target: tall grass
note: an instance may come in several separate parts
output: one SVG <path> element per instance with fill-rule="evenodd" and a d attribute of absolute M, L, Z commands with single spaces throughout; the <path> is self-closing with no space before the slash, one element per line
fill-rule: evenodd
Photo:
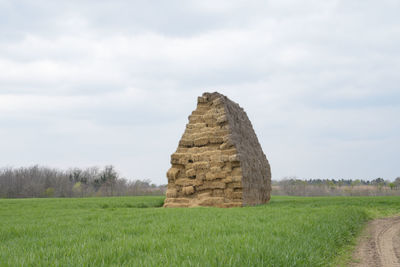
<path fill-rule="evenodd" d="M 374 217 L 400 213 L 400 199 L 396 197 L 325 197 L 315 198 L 293 197 L 273 197 L 269 204 L 255 207 L 224 209 L 214 208 L 170 209 L 158 208 L 162 205 L 163 197 L 123 197 L 117 198 L 60 199 L 38 199 L 0 200 L 0 266 L 104 266 L 108 265 L 149 266 L 266 266 L 325 266 L 331 264 L 360 230 L 364 222 Z"/>

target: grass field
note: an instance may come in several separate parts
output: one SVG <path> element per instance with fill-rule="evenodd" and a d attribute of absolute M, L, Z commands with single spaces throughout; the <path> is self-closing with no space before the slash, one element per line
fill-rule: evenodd
<path fill-rule="evenodd" d="M 317 266 L 336 265 L 346 252 L 365 222 L 372 218 L 392 215 L 400 213 L 400 197 L 273 197 L 270 204 L 254 207 L 223 209 L 215 208 L 169 209 L 159 208 L 163 202 L 164 197 L 120 197 L 116 198 L 51 199 L 0 199 L 0 266 L 96 266 L 107 265 L 122 266 L 227 266 Z"/>

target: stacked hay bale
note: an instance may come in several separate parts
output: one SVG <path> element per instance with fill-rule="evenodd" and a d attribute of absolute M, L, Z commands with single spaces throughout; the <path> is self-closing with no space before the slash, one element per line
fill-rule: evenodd
<path fill-rule="evenodd" d="M 198 100 L 197 108 L 189 117 L 189 121 L 175 153 L 171 155 L 171 161 L 172 167 L 167 171 L 168 185 L 164 207 L 187 207 L 204 206 L 233 207 L 266 203 L 270 199 L 271 183 L 271 176 L 270 167 L 265 155 L 262 150 L 252 126 L 246 114 L 240 106 L 223 95 L 216 92 L 214 93 L 204 93 Z"/>

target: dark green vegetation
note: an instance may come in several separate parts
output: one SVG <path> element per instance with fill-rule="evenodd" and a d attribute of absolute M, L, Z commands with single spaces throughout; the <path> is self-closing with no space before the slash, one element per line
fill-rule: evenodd
<path fill-rule="evenodd" d="M 164 197 L 122 197 L 118 198 L 48 199 L 0 199 L 0 266 L 99 266 L 103 265 L 170 266 L 259 266 L 263 265 L 276 266 L 325 266 L 336 262 L 354 240 L 354 236 L 358 233 L 368 219 L 400 213 L 400 197 L 320 197 L 316 198 L 294 197 L 273 197 L 270 204 L 254 207 L 223 209 L 216 208 L 168 209 L 161 208 Z"/>

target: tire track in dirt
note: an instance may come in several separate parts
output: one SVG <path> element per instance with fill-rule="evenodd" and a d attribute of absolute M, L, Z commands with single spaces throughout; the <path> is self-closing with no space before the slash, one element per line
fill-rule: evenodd
<path fill-rule="evenodd" d="M 400 217 L 390 217 L 392 218 L 377 219 L 370 222 L 362 234 L 359 243 L 353 256 L 354 262 L 349 266 L 355 267 L 366 266 L 389 267 L 393 267 L 400 266 Z"/>

